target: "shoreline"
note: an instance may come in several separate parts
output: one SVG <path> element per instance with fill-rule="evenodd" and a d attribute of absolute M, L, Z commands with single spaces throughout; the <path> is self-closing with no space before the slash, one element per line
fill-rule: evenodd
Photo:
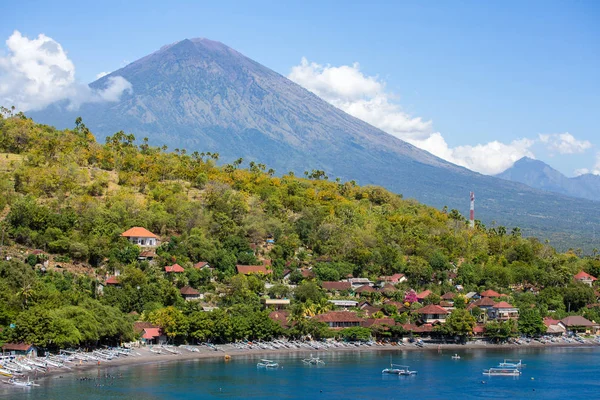
<path fill-rule="evenodd" d="M 121 357 L 108 361 L 102 361 L 98 363 L 87 362 L 87 363 L 68 365 L 72 369 L 58 368 L 52 368 L 45 373 L 32 374 L 28 377 L 38 383 L 59 379 L 65 375 L 69 375 L 92 371 L 105 371 L 115 367 L 138 366 L 142 365 L 208 359 L 221 359 L 226 362 L 239 358 L 275 355 L 304 354 L 319 354 L 343 352 L 409 351 L 422 351 L 439 352 L 443 354 L 448 351 L 489 350 L 497 351 L 502 350 L 527 349 L 542 349 L 599 347 L 599 343 L 558 343 L 552 344 L 532 343 L 524 345 L 507 344 L 470 343 L 468 344 L 428 344 L 424 347 L 418 347 L 412 344 L 394 346 L 389 344 L 374 346 L 346 347 L 323 350 L 302 348 L 298 349 L 237 349 L 230 344 L 220 346 L 220 350 L 216 351 L 200 347 L 198 353 L 180 348 L 181 354 L 157 354 L 150 352 L 149 347 L 132 348 L 133 352 L 139 353 L 140 355 Z M 227 361 L 226 356 L 230 357 Z"/>

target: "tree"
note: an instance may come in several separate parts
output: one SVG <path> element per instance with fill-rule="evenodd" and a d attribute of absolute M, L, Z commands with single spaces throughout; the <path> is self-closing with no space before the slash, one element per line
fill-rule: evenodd
<path fill-rule="evenodd" d="M 369 328 L 359 327 L 351 327 L 349 328 L 345 328 L 339 331 L 339 335 L 346 340 L 351 341 L 367 341 L 371 339 L 371 331 Z"/>
<path fill-rule="evenodd" d="M 546 326 L 543 322 L 543 319 L 538 309 L 528 307 L 519 310 L 518 328 L 521 333 L 531 337 L 534 336 L 538 336 L 546 332 Z"/>
<path fill-rule="evenodd" d="M 512 337 L 516 337 L 518 335 L 517 322 L 513 319 L 505 321 L 492 321 L 488 322 L 485 326 L 485 336 L 488 337 L 494 341 L 501 342 L 505 341 Z"/>
<path fill-rule="evenodd" d="M 476 323 L 476 319 L 465 309 L 454 309 L 446 320 L 445 324 L 451 334 L 454 335 L 464 337 L 472 333 Z"/>
<path fill-rule="evenodd" d="M 325 296 L 322 290 L 316 283 L 305 281 L 298 285 L 294 291 L 294 296 L 296 300 L 302 302 L 306 302 L 309 300 L 313 303 L 319 303 L 320 299 L 325 297 Z"/>
<path fill-rule="evenodd" d="M 162 328 L 163 332 L 173 341 L 177 336 L 186 336 L 188 329 L 188 323 L 187 319 L 181 311 L 172 306 L 170 306 L 158 310 L 151 313 L 148 317 L 148 321 Z"/>

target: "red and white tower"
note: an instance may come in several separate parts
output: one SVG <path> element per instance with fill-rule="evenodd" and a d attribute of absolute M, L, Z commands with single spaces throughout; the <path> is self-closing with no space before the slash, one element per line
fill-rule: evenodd
<path fill-rule="evenodd" d="M 470 192 L 470 228 L 474 228 L 474 209 L 475 197 L 474 192 Z"/>

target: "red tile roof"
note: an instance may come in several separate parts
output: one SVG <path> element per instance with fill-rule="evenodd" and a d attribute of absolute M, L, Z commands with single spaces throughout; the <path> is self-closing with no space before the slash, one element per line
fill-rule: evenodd
<path fill-rule="evenodd" d="M 183 295 L 199 295 L 200 293 L 199 291 L 195 289 L 190 286 L 186 285 L 180 289 L 180 293 Z"/>
<path fill-rule="evenodd" d="M 468 305 L 472 308 L 476 306 L 479 307 L 492 307 L 496 304 L 495 303 L 490 297 L 484 297 L 475 301 Z"/>
<path fill-rule="evenodd" d="M 368 305 L 361 307 L 362 310 L 364 310 L 366 315 L 369 316 L 370 316 L 382 310 L 382 308 L 380 307 Z"/>
<path fill-rule="evenodd" d="M 171 266 L 165 266 L 165 272 L 168 273 L 181 273 L 185 272 L 184 268 L 182 267 L 178 264 L 175 264 Z"/>
<path fill-rule="evenodd" d="M 205 261 L 201 261 L 197 263 L 193 266 L 193 267 L 197 269 L 201 269 L 208 265 L 209 263 Z"/>
<path fill-rule="evenodd" d="M 370 286 L 368 285 L 362 285 L 354 290 L 355 293 L 372 292 L 376 292 L 376 290 Z"/>
<path fill-rule="evenodd" d="M 380 288 L 380 291 L 385 292 L 393 292 L 397 291 L 397 288 L 391 284 L 389 283 L 387 283 Z"/>
<path fill-rule="evenodd" d="M 154 250 L 144 250 L 146 251 L 142 251 L 139 256 L 142 257 L 156 257 L 157 255 Z"/>
<path fill-rule="evenodd" d="M 432 332 L 433 330 L 433 325 L 431 324 L 424 324 L 420 326 L 418 326 L 414 324 L 405 324 L 401 326 L 407 331 L 411 331 L 415 333 L 423 333 Z"/>
<path fill-rule="evenodd" d="M 417 312 L 419 314 L 449 314 L 449 312 L 445 309 L 437 305 L 429 305 L 418 309 Z"/>
<path fill-rule="evenodd" d="M 446 300 L 451 300 L 455 298 L 456 296 L 456 294 L 452 292 L 448 292 L 441 296 L 441 299 Z"/>
<path fill-rule="evenodd" d="M 485 297 L 501 297 L 501 294 L 493 290 L 487 290 L 480 293 L 480 296 Z"/>
<path fill-rule="evenodd" d="M 546 317 L 546 318 L 543 319 L 543 323 L 548 327 L 551 325 L 556 325 L 561 321 L 559 320 L 558 320 Z"/>
<path fill-rule="evenodd" d="M 583 271 L 580 272 L 574 276 L 574 279 L 579 280 L 590 280 L 595 281 L 598 279 L 595 277 L 590 275 Z"/>
<path fill-rule="evenodd" d="M 355 313 L 347 311 L 331 311 L 326 313 L 314 316 L 314 319 L 321 322 L 360 322 L 363 320 L 358 317 Z"/>
<path fill-rule="evenodd" d="M 3 352 L 4 351 L 27 351 L 34 345 L 22 343 L 5 343 L 2 347 Z"/>
<path fill-rule="evenodd" d="M 473 328 L 473 332 L 476 333 L 484 333 L 485 331 L 485 326 L 481 325 L 475 325 Z"/>
<path fill-rule="evenodd" d="M 453 303 L 452 303 L 445 301 L 440 301 L 439 305 L 442 307 L 453 307 Z"/>
<path fill-rule="evenodd" d="M 397 283 L 401 278 L 405 276 L 405 275 L 401 273 L 397 273 L 390 276 L 384 276 L 380 277 L 380 280 L 384 281 L 389 282 Z"/>
<path fill-rule="evenodd" d="M 311 278 L 315 276 L 314 272 L 312 270 L 306 269 L 301 269 L 300 271 L 303 277 L 306 278 Z"/>
<path fill-rule="evenodd" d="M 278 311 L 273 311 L 269 314 L 269 318 L 274 321 L 279 323 L 282 327 L 286 328 L 289 327 L 288 319 L 289 315 L 289 312 L 284 310 L 276 310 Z"/>
<path fill-rule="evenodd" d="M 161 335 L 161 329 L 159 328 L 145 328 L 143 333 L 142 338 L 149 340 L 153 339 L 156 337 L 162 336 Z"/>
<path fill-rule="evenodd" d="M 236 265 L 236 266 L 238 273 L 246 275 L 251 274 L 271 274 L 272 272 L 271 270 L 267 270 L 265 266 L 263 265 L 258 265 L 254 266 L 248 265 Z"/>
<path fill-rule="evenodd" d="M 152 324 L 152 323 L 144 321 L 138 321 L 133 323 L 133 329 L 136 334 L 141 333 L 144 329 L 149 328 L 158 328 L 158 326 Z"/>
<path fill-rule="evenodd" d="M 417 294 L 417 298 L 421 300 L 427 298 L 428 296 L 432 294 L 433 293 L 429 290 L 426 290 L 422 292 Z"/>
<path fill-rule="evenodd" d="M 383 318 L 374 319 L 376 318 L 370 318 L 366 319 L 361 322 L 361 326 L 366 327 L 377 326 L 381 326 L 385 325 L 390 326 L 395 326 L 395 320 L 392 318 L 387 317 Z"/>
<path fill-rule="evenodd" d="M 121 234 L 121 236 L 126 237 L 147 237 L 158 238 L 156 235 L 146 229 L 142 227 L 133 227 Z"/>
<path fill-rule="evenodd" d="M 350 290 L 351 288 L 351 283 L 346 281 L 344 282 L 329 281 L 325 281 L 323 282 L 322 283 L 322 288 L 329 291 L 339 291 Z"/>
<path fill-rule="evenodd" d="M 108 278 L 105 283 L 108 285 L 118 285 L 119 283 L 118 278 L 116 276 L 112 276 Z"/>
<path fill-rule="evenodd" d="M 509 308 L 515 308 L 514 306 L 504 301 L 501 301 L 501 302 L 494 304 L 494 306 L 493 307 L 498 309 Z"/>

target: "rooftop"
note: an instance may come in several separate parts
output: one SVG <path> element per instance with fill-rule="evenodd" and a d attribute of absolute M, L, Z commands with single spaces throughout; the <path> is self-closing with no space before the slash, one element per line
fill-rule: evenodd
<path fill-rule="evenodd" d="M 126 237 L 147 237 L 158 238 L 157 236 L 148 230 L 142 227 L 133 227 L 128 230 L 122 233 L 121 236 Z"/>

